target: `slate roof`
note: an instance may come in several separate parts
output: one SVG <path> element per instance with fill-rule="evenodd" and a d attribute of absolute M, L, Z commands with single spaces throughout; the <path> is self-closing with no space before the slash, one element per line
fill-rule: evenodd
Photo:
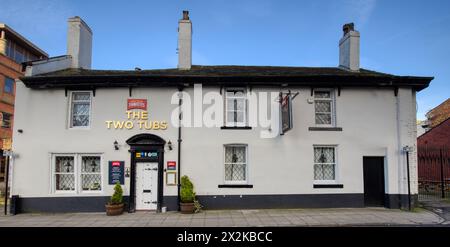
<path fill-rule="evenodd" d="M 184 86 L 196 83 L 201 83 L 206 86 L 248 85 L 263 86 L 315 86 L 320 87 L 324 86 L 381 87 L 386 86 L 393 87 L 410 86 L 419 91 L 428 86 L 433 77 L 398 76 L 364 69 L 355 72 L 336 67 L 292 67 L 270 66 L 234 66 L 230 65 L 218 66 L 211 66 L 193 65 L 190 70 L 180 70 L 176 68 L 145 70 L 102 70 L 68 69 L 30 77 L 21 78 L 27 87 L 33 88 L 90 87 L 133 87 L 146 86 L 150 87 L 173 86 Z"/>

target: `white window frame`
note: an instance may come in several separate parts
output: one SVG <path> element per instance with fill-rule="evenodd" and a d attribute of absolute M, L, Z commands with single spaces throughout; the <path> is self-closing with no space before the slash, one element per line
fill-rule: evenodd
<path fill-rule="evenodd" d="M 68 121 L 68 125 L 69 129 L 90 129 L 90 127 L 92 123 L 92 105 L 93 101 L 92 98 L 93 96 L 92 91 L 71 91 L 70 94 L 69 104 L 69 108 L 68 113 L 69 111 Z M 90 96 L 89 101 L 89 124 L 86 126 L 73 126 L 73 104 L 74 106 L 73 95 L 77 93 L 89 93 Z M 79 101 L 82 102 L 88 102 L 86 101 Z"/>
<path fill-rule="evenodd" d="M 248 145 L 246 144 L 226 144 L 224 145 L 223 146 L 223 170 L 222 168 L 223 174 L 223 178 L 224 184 L 238 184 L 236 185 L 248 184 L 249 179 L 249 175 L 248 173 L 249 169 L 248 150 Z M 231 163 L 226 163 L 226 148 L 228 147 L 244 147 L 245 149 L 245 163 L 233 163 L 236 164 L 245 164 L 245 180 L 237 181 L 239 180 L 234 181 L 230 180 L 226 180 L 226 174 L 225 169 L 226 169 L 225 165 Z"/>
<path fill-rule="evenodd" d="M 82 153 L 78 154 L 78 156 L 79 161 L 78 166 L 79 174 L 78 172 L 79 183 L 79 187 L 78 185 L 79 191 L 80 193 L 85 194 L 98 193 L 102 193 L 104 188 L 105 182 L 104 184 L 103 177 L 103 159 L 101 154 L 95 153 L 94 154 L 90 153 Z M 99 167 L 100 165 L 100 172 L 99 170 L 100 178 L 100 190 L 83 190 L 82 185 L 82 175 L 85 174 L 96 174 L 98 173 L 87 172 L 83 173 L 82 170 L 82 158 L 83 156 L 87 156 L 91 157 L 96 156 L 100 158 Z"/>
<path fill-rule="evenodd" d="M 104 174 L 103 153 L 51 153 L 51 159 L 50 157 L 51 163 L 51 192 L 54 194 L 70 194 L 74 195 L 79 194 L 102 194 L 104 191 L 104 187 L 106 184 L 104 180 Z M 55 174 L 56 156 L 70 157 L 74 157 L 74 166 L 75 186 L 75 190 L 71 191 L 61 190 L 56 190 L 56 178 Z M 85 191 L 82 187 L 82 177 L 81 179 L 82 171 L 81 173 L 82 167 L 82 156 L 96 156 L 100 157 L 100 184 L 101 190 L 91 190 Z"/>
<path fill-rule="evenodd" d="M 248 126 L 247 118 L 248 114 L 248 100 L 247 89 L 243 87 L 228 87 L 230 88 L 225 88 L 224 93 L 225 97 L 224 98 L 225 102 L 224 103 L 225 108 L 224 111 L 225 126 L 230 127 L 244 127 Z M 241 122 L 229 121 L 228 116 L 228 112 L 235 112 L 233 111 L 229 111 L 228 108 L 228 99 L 242 99 L 244 100 L 243 121 Z M 235 91 L 237 90 L 242 90 L 244 95 L 244 96 L 240 97 L 232 96 L 228 96 L 227 92 L 230 91 Z"/>
<path fill-rule="evenodd" d="M 56 194 L 76 194 L 77 192 L 77 181 L 76 160 L 76 156 L 75 154 L 65 153 L 54 153 L 56 154 L 52 154 L 51 161 L 51 182 L 52 180 L 51 186 L 52 192 Z M 69 190 L 71 191 L 65 190 L 57 190 L 56 187 L 56 171 L 55 173 L 56 165 L 56 157 L 73 157 L 74 172 L 74 181 L 75 185 L 74 186 L 74 190 Z"/>
<path fill-rule="evenodd" d="M 338 153 L 338 146 L 336 145 L 313 145 L 313 174 L 312 172 L 313 180 L 313 184 L 338 184 L 339 179 Z M 333 148 L 334 150 L 334 154 L 335 162 L 333 163 L 319 163 L 322 164 L 334 164 L 334 169 L 335 179 L 333 180 L 316 180 L 314 176 L 315 172 L 314 168 L 316 164 L 320 164 L 315 162 L 315 148 Z"/>
<path fill-rule="evenodd" d="M 319 89 L 314 89 L 314 125 L 318 127 L 335 127 L 336 125 L 336 112 L 335 107 L 336 109 L 336 103 L 335 90 L 330 88 L 317 88 Z M 316 112 L 316 108 L 315 107 L 316 101 L 327 101 L 331 102 L 331 123 L 329 124 L 320 124 L 316 123 L 316 114 L 320 113 L 322 112 Z M 316 91 L 321 92 L 330 92 L 330 97 L 329 99 L 325 98 L 316 98 Z"/>

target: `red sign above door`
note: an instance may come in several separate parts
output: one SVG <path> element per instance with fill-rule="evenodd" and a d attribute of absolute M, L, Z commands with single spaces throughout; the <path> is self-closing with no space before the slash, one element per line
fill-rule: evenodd
<path fill-rule="evenodd" d="M 176 161 L 168 161 L 167 164 L 167 170 L 176 170 Z"/>
<path fill-rule="evenodd" d="M 128 99 L 127 102 L 127 110 L 137 109 L 146 110 L 147 110 L 147 99 Z"/>

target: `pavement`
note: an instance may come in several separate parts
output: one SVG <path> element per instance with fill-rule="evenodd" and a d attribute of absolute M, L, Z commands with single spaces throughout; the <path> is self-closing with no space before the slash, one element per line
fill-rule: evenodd
<path fill-rule="evenodd" d="M 48 214 L 20 214 L 13 216 L 0 216 L 0 227 L 120 227 L 223 227 L 239 227 L 254 226 L 258 227 L 271 226 L 426 226 L 435 225 L 440 226 L 447 221 L 434 212 L 419 208 L 412 212 L 395 209 L 377 208 L 333 208 L 331 209 L 272 209 L 250 210 L 206 210 L 196 214 L 182 214 L 178 212 L 169 212 L 163 213 L 147 212 L 125 213 L 119 216 L 108 216 L 104 213 L 70 213 Z"/>
<path fill-rule="evenodd" d="M 442 224 L 450 226 L 450 199 L 445 199 L 447 200 L 435 200 L 425 201 L 421 202 L 423 208 L 424 208 L 438 215 L 445 220 Z"/>

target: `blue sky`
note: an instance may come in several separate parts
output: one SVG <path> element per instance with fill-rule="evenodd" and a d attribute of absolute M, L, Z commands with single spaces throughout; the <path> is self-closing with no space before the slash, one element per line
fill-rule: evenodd
<path fill-rule="evenodd" d="M 418 118 L 423 119 L 426 112 L 448 98 L 450 93 L 450 1 L 387 0 L 299 1 L 244 0 L 164 1 L 109 1 L 28 0 L 0 0 L 0 21 L 7 24 L 53 56 L 66 54 L 66 18 L 77 15 L 83 18 L 94 31 L 93 51 L 93 69 L 131 69 L 138 67 L 145 69 L 176 67 L 177 23 L 183 9 L 189 10 L 193 26 L 193 63 L 207 65 L 230 65 L 336 66 L 338 62 L 338 41 L 342 34 L 342 24 L 354 21 L 356 29 L 361 32 L 361 67 L 374 70 L 401 75 L 434 76 L 431 86 L 418 94 Z"/>

